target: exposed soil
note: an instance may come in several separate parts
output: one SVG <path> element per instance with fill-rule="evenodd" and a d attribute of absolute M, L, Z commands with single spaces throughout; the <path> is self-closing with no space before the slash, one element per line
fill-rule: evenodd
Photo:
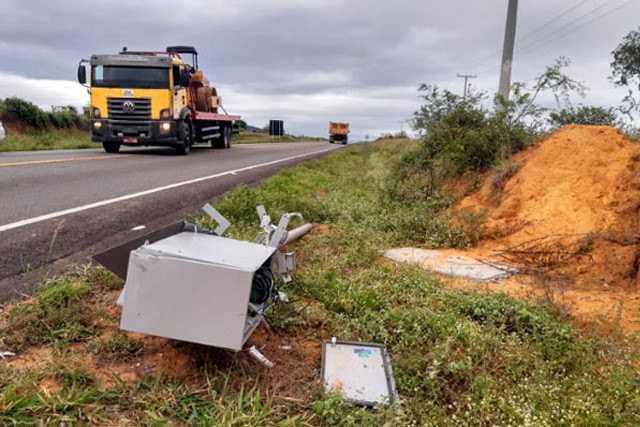
<path fill-rule="evenodd" d="M 257 381 L 262 388 L 270 390 L 274 398 L 294 403 L 302 403 L 314 401 L 320 388 L 319 374 L 322 340 L 315 334 L 303 337 L 284 337 L 277 334 L 264 322 L 258 327 L 245 346 L 245 350 L 238 352 L 135 333 L 127 333 L 128 338 L 140 344 L 140 350 L 127 357 L 110 357 L 90 348 L 92 344 L 118 333 L 119 327 L 120 310 L 115 304 L 119 292 L 111 292 L 102 303 L 109 304 L 109 319 L 100 321 L 101 334 L 90 341 L 74 344 L 62 362 L 57 362 L 58 354 L 49 347 L 32 347 L 7 360 L 7 364 L 17 369 L 42 369 L 50 373 L 57 363 L 72 364 L 74 369 L 90 373 L 100 389 L 108 389 L 117 386 L 122 382 L 130 384 L 147 375 L 162 375 L 191 385 L 198 389 L 206 388 L 207 372 L 233 372 L 236 380 L 228 383 L 229 391 L 238 392 L 234 388 L 254 385 Z M 47 376 L 37 384 L 40 391 L 53 393 L 63 387 L 55 377 Z M 275 365 L 268 369 L 252 358 L 247 349 L 254 346 Z M 308 302 L 301 301 L 293 304 L 308 308 Z M 312 310 L 323 316 L 319 307 Z"/>
<path fill-rule="evenodd" d="M 11 131 L 15 133 L 25 133 L 34 130 L 32 127 L 27 125 L 22 121 L 19 118 L 16 113 L 10 112 L 4 112 L 0 118 L 5 129 Z"/>
<path fill-rule="evenodd" d="M 568 126 L 515 157 L 514 174 L 503 183 L 494 176 L 487 176 L 479 190 L 462 201 L 457 208 L 483 214 L 483 237 L 477 247 L 464 255 L 496 259 L 519 265 L 536 279 L 499 287 L 517 295 L 523 289 L 537 288 L 533 294 L 554 292 L 561 303 L 571 308 L 574 314 L 594 319 L 605 318 L 619 322 L 626 330 L 640 330 L 640 301 L 638 294 L 640 247 L 639 211 L 640 207 L 640 147 L 626 140 L 618 130 L 608 127 L 584 126 Z"/>

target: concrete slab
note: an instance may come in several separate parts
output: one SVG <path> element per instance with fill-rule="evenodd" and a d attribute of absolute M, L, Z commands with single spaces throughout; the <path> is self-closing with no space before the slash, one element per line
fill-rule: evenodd
<path fill-rule="evenodd" d="M 464 256 L 447 256 L 443 251 L 412 248 L 398 248 L 386 251 L 383 255 L 387 258 L 394 261 L 417 265 L 425 269 L 446 275 L 465 278 L 476 281 L 485 282 L 502 280 L 518 272 L 517 268 L 509 265 L 471 258 Z"/>

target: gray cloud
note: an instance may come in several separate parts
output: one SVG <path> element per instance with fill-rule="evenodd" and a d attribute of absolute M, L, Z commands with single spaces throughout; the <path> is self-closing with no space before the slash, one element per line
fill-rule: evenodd
<path fill-rule="evenodd" d="M 422 82 L 442 85 L 456 91 L 462 91 L 462 82 L 455 73 L 476 73 L 480 76 L 472 83 L 492 93 L 496 88 L 507 1 L 502 0 L 431 2 L 416 0 L 377 2 L 361 0 L 225 0 L 177 2 L 165 0 L 148 1 L 120 0 L 90 3 L 73 0 L 55 2 L 0 0 L 1 9 L 12 12 L 0 14 L 0 78 L 11 79 L 16 83 L 0 84 L 0 97 L 10 96 L 10 87 L 38 88 L 40 99 L 47 88 L 32 82 L 43 80 L 74 80 L 77 61 L 94 53 L 114 53 L 125 45 L 132 49 L 160 49 L 173 44 L 194 44 L 201 53 L 201 65 L 213 83 L 221 87 L 222 96 L 232 109 L 259 123 L 274 115 L 287 118 L 290 123 L 289 130 L 325 135 L 325 122 L 346 117 L 357 123 L 356 136 L 397 130 L 418 106 L 416 87 Z M 553 39 L 571 29 L 571 20 L 603 4 L 606 0 L 591 0 L 545 29 L 518 43 L 513 80 L 529 81 L 562 54 L 574 59 L 569 73 L 593 89 L 585 103 L 614 104 L 621 96 L 607 82 L 610 53 L 627 33 L 636 27 L 640 5 L 634 3 L 557 40 Z M 534 2 L 520 2 L 519 31 L 520 38 L 579 2 L 541 0 Z M 49 91 L 61 99 L 60 104 L 78 101 L 78 91 L 68 97 L 53 88 Z M 548 35 L 550 43 L 530 51 L 522 49 Z M 587 17 L 576 26 L 626 1 L 616 0 L 611 5 Z"/>

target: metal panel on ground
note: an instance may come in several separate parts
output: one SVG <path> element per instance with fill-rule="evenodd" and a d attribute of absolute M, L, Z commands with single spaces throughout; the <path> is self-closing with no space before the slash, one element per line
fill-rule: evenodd
<path fill-rule="evenodd" d="M 389 359 L 385 346 L 380 344 L 339 341 L 332 342 L 327 340 L 323 342 L 322 363 L 321 374 L 326 391 L 342 394 L 346 400 L 349 400 L 361 405 L 370 406 L 377 404 L 383 404 L 387 405 L 397 400 L 395 384 Z"/>

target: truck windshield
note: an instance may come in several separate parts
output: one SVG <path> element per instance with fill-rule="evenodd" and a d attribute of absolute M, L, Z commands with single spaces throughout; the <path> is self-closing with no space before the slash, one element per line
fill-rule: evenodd
<path fill-rule="evenodd" d="M 97 65 L 92 68 L 92 87 L 117 88 L 136 88 L 165 89 L 169 88 L 169 69 L 165 68 L 112 66 Z"/>

